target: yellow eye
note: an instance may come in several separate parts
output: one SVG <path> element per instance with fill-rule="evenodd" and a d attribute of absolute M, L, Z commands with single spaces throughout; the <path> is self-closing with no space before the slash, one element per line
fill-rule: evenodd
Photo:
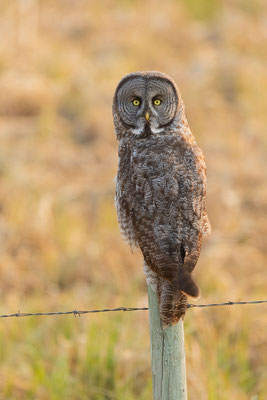
<path fill-rule="evenodd" d="M 139 106 L 140 104 L 140 100 L 136 99 L 135 98 L 132 102 L 133 105 L 135 106 Z"/>
<path fill-rule="evenodd" d="M 161 104 L 161 100 L 159 99 L 155 99 L 154 102 L 153 102 L 155 106 L 159 106 Z"/>

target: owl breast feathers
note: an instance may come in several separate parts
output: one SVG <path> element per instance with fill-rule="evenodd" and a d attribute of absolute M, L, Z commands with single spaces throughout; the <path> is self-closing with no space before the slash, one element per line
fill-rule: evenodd
<path fill-rule="evenodd" d="M 119 163 L 116 187 L 116 203 L 118 219 L 122 233 L 131 246 L 139 246 L 143 254 L 146 274 L 148 283 L 153 283 L 157 290 L 161 320 L 164 326 L 175 323 L 184 316 L 187 306 L 187 296 L 199 298 L 199 290 L 191 275 L 199 256 L 203 236 L 209 233 L 210 228 L 206 210 L 206 171 L 205 160 L 191 133 L 185 116 L 183 103 L 176 85 L 172 79 L 164 74 L 156 72 L 139 72 L 126 75 L 119 84 L 115 93 L 113 106 L 114 122 L 119 143 Z"/>

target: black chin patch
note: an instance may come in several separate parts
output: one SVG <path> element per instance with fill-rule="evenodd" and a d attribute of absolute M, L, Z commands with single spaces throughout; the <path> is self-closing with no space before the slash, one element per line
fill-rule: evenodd
<path fill-rule="evenodd" d="M 146 137 L 151 135 L 151 129 L 149 123 L 146 123 L 145 126 L 144 131 L 142 135 L 142 136 L 146 136 Z"/>

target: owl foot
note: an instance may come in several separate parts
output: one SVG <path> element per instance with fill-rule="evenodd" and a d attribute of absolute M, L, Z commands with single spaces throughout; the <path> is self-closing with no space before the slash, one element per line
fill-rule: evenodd
<path fill-rule="evenodd" d="M 180 290 L 187 296 L 191 298 L 193 298 L 197 300 L 200 296 L 200 291 L 198 287 L 192 278 L 190 273 L 180 268 L 177 278 L 172 281 L 172 284 Z"/>

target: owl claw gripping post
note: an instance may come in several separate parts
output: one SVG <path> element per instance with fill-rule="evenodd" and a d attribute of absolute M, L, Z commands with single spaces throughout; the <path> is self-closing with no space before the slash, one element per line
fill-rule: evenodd
<path fill-rule="evenodd" d="M 199 290 L 191 275 L 199 256 L 203 237 L 209 233 L 210 227 L 206 211 L 206 167 L 203 153 L 197 145 L 191 132 L 185 115 L 183 102 L 179 91 L 174 81 L 168 75 L 158 72 L 136 72 L 127 75 L 120 81 L 115 92 L 113 104 L 114 123 L 119 146 L 119 162 L 116 185 L 116 204 L 118 219 L 122 233 L 131 246 L 140 247 L 144 257 L 144 268 L 148 284 L 152 284 L 157 292 L 161 319 L 164 327 L 177 322 L 184 317 L 187 307 L 187 297 L 199 298 Z"/>

